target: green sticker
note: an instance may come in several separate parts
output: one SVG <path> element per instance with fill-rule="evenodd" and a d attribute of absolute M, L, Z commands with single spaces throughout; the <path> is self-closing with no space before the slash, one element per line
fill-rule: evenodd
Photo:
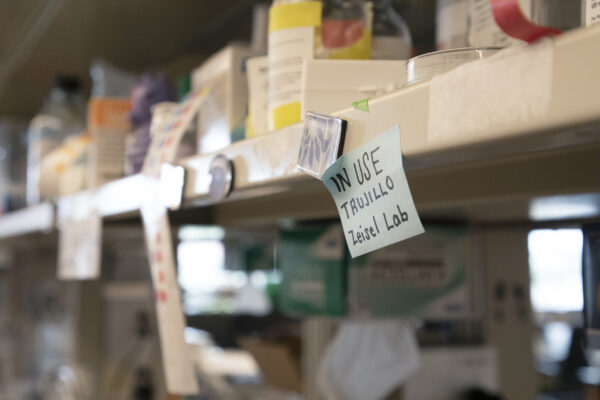
<path fill-rule="evenodd" d="M 395 126 L 377 137 L 341 157 L 330 167 L 326 170 L 321 179 L 335 200 L 344 230 L 344 234 L 352 257 L 358 256 L 423 233 L 424 229 L 416 210 L 402 164 L 399 127 Z"/>
<path fill-rule="evenodd" d="M 358 101 L 352 102 L 352 107 L 358 110 L 364 111 L 365 112 L 369 112 L 368 98 Z"/>

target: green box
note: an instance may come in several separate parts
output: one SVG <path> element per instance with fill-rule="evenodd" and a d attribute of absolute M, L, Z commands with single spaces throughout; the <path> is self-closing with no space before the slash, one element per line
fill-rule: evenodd
<path fill-rule="evenodd" d="M 430 225 L 425 227 L 426 233 L 354 259 L 350 258 L 340 224 L 306 226 L 281 231 L 278 249 L 278 261 L 283 277 L 280 296 L 280 308 L 284 313 L 296 315 L 362 316 L 383 317 L 397 316 L 425 318 L 429 320 L 467 318 L 475 315 L 472 258 L 469 230 L 461 225 Z"/>
<path fill-rule="evenodd" d="M 388 316 L 415 316 L 430 319 L 449 319 L 469 317 L 475 315 L 471 256 L 471 249 L 468 229 L 464 227 L 454 226 L 426 226 L 426 233 L 355 259 L 350 260 L 349 273 L 348 301 L 351 315 Z"/>
<path fill-rule="evenodd" d="M 295 315 L 319 315 L 342 316 L 346 315 L 346 276 L 346 249 L 342 230 L 339 224 L 317 225 L 300 226 L 293 229 L 287 229 L 280 232 L 278 251 L 278 264 L 282 272 L 283 278 L 281 283 L 280 302 L 280 308 L 285 313 Z"/>

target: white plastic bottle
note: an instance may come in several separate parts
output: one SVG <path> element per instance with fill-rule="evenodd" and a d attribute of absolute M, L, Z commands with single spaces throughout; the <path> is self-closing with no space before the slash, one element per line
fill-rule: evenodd
<path fill-rule="evenodd" d="M 470 4 L 469 0 L 436 0 L 436 50 L 444 50 L 468 47 L 468 40 L 469 18 Z"/>
<path fill-rule="evenodd" d="M 392 0 L 373 0 L 372 43 L 372 59 L 410 59 L 412 51 L 412 38 L 408 26 L 399 14 L 394 9 Z"/>
<path fill-rule="evenodd" d="M 37 204 L 48 196 L 42 188 L 55 186 L 46 178 L 43 182 L 41 168 L 44 158 L 63 143 L 66 138 L 81 133 L 85 128 L 85 103 L 80 88 L 80 83 L 76 78 L 66 77 L 59 77 L 39 114 L 35 116 L 31 122 L 27 136 L 28 144 L 27 167 L 27 204 Z"/>

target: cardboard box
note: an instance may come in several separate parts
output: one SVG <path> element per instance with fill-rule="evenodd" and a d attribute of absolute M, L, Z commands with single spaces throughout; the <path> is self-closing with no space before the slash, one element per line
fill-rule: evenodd
<path fill-rule="evenodd" d="M 261 370 L 265 381 L 274 387 L 287 391 L 292 391 L 298 393 L 302 393 L 302 384 L 300 363 L 301 353 L 301 345 L 299 340 L 290 339 L 270 340 L 243 338 L 238 340 L 240 346 L 245 350 L 252 354 Z"/>
<path fill-rule="evenodd" d="M 198 68 L 192 72 L 192 87 L 194 91 L 210 85 L 211 91 L 200 109 L 198 116 L 198 153 L 207 153 L 219 150 L 231 144 L 232 133 L 236 127 L 244 125 L 248 104 L 248 91 L 245 67 L 245 59 L 257 54 L 246 45 L 240 44 L 233 44 L 228 46 L 211 56 Z"/>
<path fill-rule="evenodd" d="M 388 92 L 401 88 L 406 80 L 406 61 L 396 60 L 305 60 L 303 67 L 301 102 L 302 116 L 304 117 L 307 111 L 329 114 L 352 106 L 352 102 L 362 100 L 366 98 L 374 98 Z"/>

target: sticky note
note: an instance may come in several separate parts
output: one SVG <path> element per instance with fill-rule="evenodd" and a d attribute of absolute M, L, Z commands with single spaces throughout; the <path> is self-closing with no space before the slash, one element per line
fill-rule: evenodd
<path fill-rule="evenodd" d="M 415 207 L 402 164 L 399 126 L 395 126 L 354 150 L 345 154 L 326 170 L 321 179 L 335 200 L 344 230 L 344 234 L 352 257 L 356 257 L 361 255 L 423 233 L 424 229 Z"/>
<path fill-rule="evenodd" d="M 352 107 L 358 110 L 369 112 L 368 99 L 369 98 L 358 101 L 352 102 Z"/>

